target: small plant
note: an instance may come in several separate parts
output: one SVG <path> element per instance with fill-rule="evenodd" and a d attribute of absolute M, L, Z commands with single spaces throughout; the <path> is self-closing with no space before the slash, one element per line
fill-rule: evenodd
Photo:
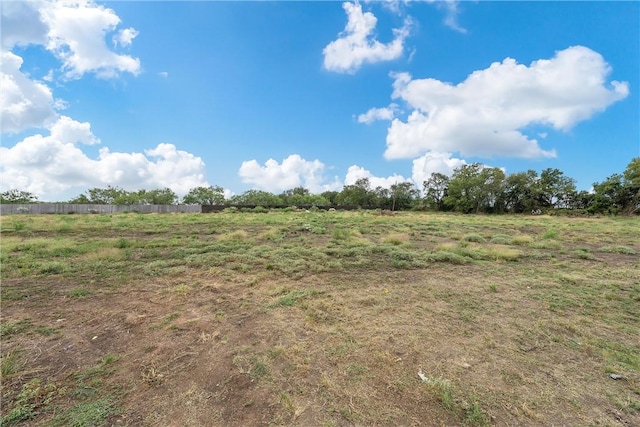
<path fill-rule="evenodd" d="M 634 255 L 638 253 L 632 248 L 627 246 L 619 245 L 608 245 L 610 246 L 605 246 L 598 249 L 600 252 L 609 253 L 617 253 L 619 254 Z"/>
<path fill-rule="evenodd" d="M 50 262 L 43 264 L 39 269 L 39 273 L 44 274 L 59 274 L 64 273 L 65 269 L 65 264 L 64 264 L 60 262 Z"/>
<path fill-rule="evenodd" d="M 14 223 L 14 231 L 21 231 L 25 229 L 26 227 L 26 223 L 21 221 Z"/>
<path fill-rule="evenodd" d="M 19 370 L 22 365 L 22 363 L 19 357 L 19 352 L 14 348 L 5 353 L 1 358 L 0 367 L 0 372 L 3 379 L 15 373 Z"/>
<path fill-rule="evenodd" d="M 463 240 L 467 242 L 484 243 L 486 242 L 486 239 L 483 237 L 477 234 L 470 234 L 463 237 Z"/>
<path fill-rule="evenodd" d="M 88 289 L 84 288 L 79 288 L 75 289 L 70 292 L 70 296 L 74 298 L 83 298 L 90 294 L 92 292 Z"/>
<path fill-rule="evenodd" d="M 123 237 L 116 241 L 115 247 L 118 248 L 122 249 L 127 248 L 131 246 L 131 242 L 127 239 Z"/>

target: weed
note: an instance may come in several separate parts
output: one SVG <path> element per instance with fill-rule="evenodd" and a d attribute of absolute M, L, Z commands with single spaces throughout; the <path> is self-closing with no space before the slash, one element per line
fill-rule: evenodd
<path fill-rule="evenodd" d="M 17 349 L 13 348 L 7 352 L 1 357 L 0 362 L 0 373 L 2 378 L 6 378 L 14 374 L 20 370 L 23 365 L 22 361 L 19 357 L 19 353 Z"/>
<path fill-rule="evenodd" d="M 8 411 L 6 415 L 2 417 L 0 424 L 4 426 L 11 426 L 33 418 L 41 411 L 46 411 L 48 406 L 50 405 L 57 393 L 56 387 L 50 383 L 43 385 L 39 378 L 34 378 L 23 385 L 16 399 L 12 409 Z M 5 401 L 2 406 L 6 405 Z"/>
<path fill-rule="evenodd" d="M 277 300 L 268 306 L 268 308 L 286 307 L 290 307 L 295 305 L 301 300 L 317 294 L 317 291 L 299 290 L 290 292 L 282 296 Z"/>
<path fill-rule="evenodd" d="M 52 426 L 57 427 L 67 426 L 72 427 L 98 426 L 104 425 L 108 418 L 118 413 L 115 405 L 110 398 L 106 397 L 97 400 L 80 403 L 59 415 L 55 416 L 51 423 Z"/>
<path fill-rule="evenodd" d="M 463 240 L 467 242 L 484 243 L 486 242 L 486 239 L 483 237 L 477 234 L 468 234 L 463 237 Z"/>
<path fill-rule="evenodd" d="M 599 248 L 598 250 L 599 252 L 610 253 L 616 253 L 620 254 L 633 255 L 637 254 L 637 251 L 630 247 L 622 245 L 610 245 L 608 246 L 604 246 Z"/>
<path fill-rule="evenodd" d="M 73 289 L 70 293 L 69 295 L 73 298 L 83 298 L 90 294 L 92 292 L 88 289 L 84 288 L 80 288 L 76 289 Z"/>
<path fill-rule="evenodd" d="M 116 241 L 115 246 L 116 248 L 123 249 L 127 248 L 131 246 L 131 242 L 127 239 L 123 237 Z"/>
<path fill-rule="evenodd" d="M 50 274 L 60 274 L 64 273 L 66 269 L 66 265 L 64 263 L 55 261 L 57 262 L 49 262 L 42 265 L 40 267 L 38 270 L 39 273 L 47 275 Z"/>

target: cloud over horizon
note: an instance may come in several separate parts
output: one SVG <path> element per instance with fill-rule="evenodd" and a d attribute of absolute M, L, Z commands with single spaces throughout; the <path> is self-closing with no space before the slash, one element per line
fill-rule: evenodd
<path fill-rule="evenodd" d="M 427 153 L 458 153 L 463 156 L 472 156 L 489 158 L 498 156 L 528 158 L 555 157 L 555 150 L 543 150 L 536 140 L 524 134 L 522 129 L 532 125 L 541 125 L 565 132 L 580 122 L 587 119 L 628 95 L 628 83 L 615 81 L 607 83 L 606 78 L 612 70 L 600 54 L 584 46 L 574 46 L 557 52 L 553 58 L 534 61 L 528 66 L 520 64 L 510 57 L 494 63 L 488 68 L 471 73 L 464 81 L 456 85 L 430 78 L 414 79 L 407 73 L 394 73 L 392 98 L 404 101 L 411 111 L 405 121 L 397 118 L 392 121 L 387 133 L 385 159 L 414 158 Z"/>
<path fill-rule="evenodd" d="M 100 142 L 91 131 L 89 122 L 80 123 L 63 115 L 52 127 L 49 135 L 36 134 L 27 137 L 10 148 L 0 147 L 0 180 L 5 188 L 17 188 L 34 193 L 40 197 L 50 198 L 73 189 L 83 190 L 92 187 L 118 186 L 127 190 L 150 189 L 169 187 L 179 195 L 184 195 L 193 187 L 207 185 L 205 167 L 202 159 L 190 153 L 179 150 L 172 144 L 162 143 L 141 153 L 137 152 L 127 153 L 110 151 L 108 147 L 101 148 L 96 159 L 89 158 L 80 148 L 79 144 L 96 144 Z"/>
<path fill-rule="evenodd" d="M 205 165 L 201 158 L 176 148 L 173 144 L 163 143 L 142 152 L 113 152 L 107 147 L 100 148 L 98 158 L 89 158 L 81 146 L 102 143 L 91 131 L 91 124 L 58 114 L 67 104 L 62 100 L 55 99 L 52 89 L 59 79 L 79 79 L 90 73 L 99 78 L 118 78 L 123 72 L 137 76 L 141 70 L 139 59 L 113 51 L 107 46 L 106 37 L 111 32 L 114 47 L 129 47 L 139 32 L 131 27 L 114 32 L 121 21 L 114 11 L 91 1 L 45 2 L 16 2 L 2 3 L 2 59 L 1 80 L 3 93 L 0 104 L 2 117 L 2 134 L 14 134 L 36 129 L 49 131 L 29 135 L 11 147 L 0 147 L 0 182 L 3 189 L 17 188 L 51 200 L 66 196 L 69 190 L 83 191 L 90 187 L 119 186 L 127 190 L 149 189 L 169 187 L 181 196 L 196 186 L 207 185 Z M 60 62 L 62 76 L 50 70 L 40 82 L 21 70 L 25 59 L 11 51 L 15 46 L 41 45 Z"/>
<path fill-rule="evenodd" d="M 336 189 L 336 181 L 330 182 L 326 182 L 326 177 L 324 176 L 325 164 L 318 160 L 309 161 L 296 154 L 291 154 L 280 163 L 273 159 L 268 159 L 262 167 L 255 159 L 243 161 L 238 171 L 238 174 L 243 182 L 254 185 L 260 189 L 275 192 L 279 192 L 297 187 L 302 186 L 316 193 Z"/>

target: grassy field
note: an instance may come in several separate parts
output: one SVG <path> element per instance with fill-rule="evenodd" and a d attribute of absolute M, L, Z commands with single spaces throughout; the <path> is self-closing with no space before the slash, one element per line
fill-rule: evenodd
<path fill-rule="evenodd" d="M 318 426 L 451 426 L 515 425 L 640 426 L 640 218 L 565 218 L 542 216 L 472 216 L 412 213 L 385 216 L 375 212 L 272 212 L 268 213 L 70 215 L 1 216 L 1 321 L 2 425 L 83 426 L 251 426 L 255 425 Z"/>

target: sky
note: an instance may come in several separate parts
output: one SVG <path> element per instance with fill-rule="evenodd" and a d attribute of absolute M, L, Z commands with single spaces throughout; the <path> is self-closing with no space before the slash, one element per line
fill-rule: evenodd
<path fill-rule="evenodd" d="M 456 167 L 475 162 L 504 169 L 506 174 L 557 167 L 583 190 L 615 173 L 622 173 L 632 158 L 640 156 L 640 1 L 577 2 L 441 1 L 336 2 L 282 1 L 242 2 L 194 1 L 75 1 L 1 1 L 1 102 L 0 190 L 17 189 L 33 192 L 42 201 L 65 201 L 94 187 L 116 186 L 130 191 L 171 187 L 180 197 L 196 186 L 219 185 L 231 196 L 253 188 L 277 193 L 302 185 L 314 193 L 339 189 L 367 177 L 374 188 L 411 180 L 419 189 L 434 171 L 450 175 Z"/>

